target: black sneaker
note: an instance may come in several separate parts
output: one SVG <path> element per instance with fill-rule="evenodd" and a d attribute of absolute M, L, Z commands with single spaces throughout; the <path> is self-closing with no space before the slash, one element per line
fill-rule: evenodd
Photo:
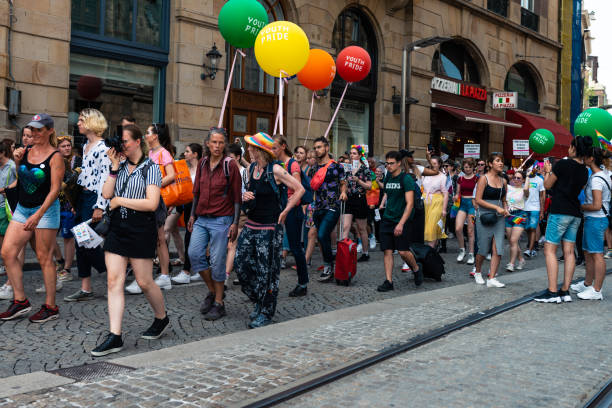
<path fill-rule="evenodd" d="M 46 304 L 43 304 L 38 312 L 33 315 L 29 317 L 29 320 L 34 323 L 42 323 L 59 318 L 59 308 L 56 306 L 53 308 Z"/>
<path fill-rule="evenodd" d="M 320 276 L 317 280 L 319 282 L 323 283 L 327 283 L 332 282 L 334 277 L 333 270 L 333 266 L 325 266 Z"/>
<path fill-rule="evenodd" d="M 236 285 L 241 285 L 240 280 L 238 279 L 234 279 L 233 281 L 233 285 L 238 286 Z"/>
<path fill-rule="evenodd" d="M 356 261 L 359 262 L 365 262 L 369 261 L 370 257 L 369 254 L 364 254 L 366 253 L 362 254 L 360 258 Z"/>
<path fill-rule="evenodd" d="M 166 317 L 162 319 L 155 318 L 153 323 L 146 331 L 142 333 L 141 338 L 151 340 L 155 340 L 160 338 L 168 327 L 170 322 L 167 314 Z"/>
<path fill-rule="evenodd" d="M 542 303 L 561 303 L 561 299 L 558 292 L 551 292 L 551 291 L 547 289 L 542 295 L 534 297 L 534 301 Z"/>
<path fill-rule="evenodd" d="M 9 307 L 6 312 L 0 314 L 0 320 L 11 320 L 25 315 L 31 311 L 31 306 L 30 301 L 26 299 L 22 301 L 18 301 L 14 300 Z"/>
<path fill-rule="evenodd" d="M 583 264 L 584 262 L 584 257 L 577 257 L 575 261 L 575 266 L 579 266 Z"/>
<path fill-rule="evenodd" d="M 306 296 L 307 294 L 307 287 L 304 287 L 300 285 L 298 285 L 289 293 L 289 297 L 297 297 Z"/>
<path fill-rule="evenodd" d="M 558 296 L 559 296 L 562 302 L 572 302 L 572 298 L 569 291 L 558 290 Z"/>
<path fill-rule="evenodd" d="M 121 335 L 116 335 L 111 332 L 102 343 L 95 348 L 91 351 L 91 355 L 97 357 L 103 356 L 121 351 L 123 346 Z"/>
<path fill-rule="evenodd" d="M 209 292 L 202 304 L 200 308 L 200 313 L 205 314 L 209 312 L 213 305 L 215 299 L 215 295 L 213 293 Z"/>
<path fill-rule="evenodd" d="M 205 320 L 210 321 L 214 321 L 219 319 L 225 316 L 226 314 L 225 308 L 224 305 L 214 302 L 210 310 L 204 316 Z"/>
<path fill-rule="evenodd" d="M 419 286 L 423 283 L 424 277 L 422 270 L 422 266 L 419 265 L 419 267 L 418 271 L 414 272 L 413 271 L 415 284 L 417 286 Z"/>
<path fill-rule="evenodd" d="M 92 292 L 86 292 L 81 289 L 76 292 L 72 294 L 65 297 L 64 296 L 64 301 L 67 302 L 75 302 L 93 300 L 94 298 L 94 293 Z"/>
<path fill-rule="evenodd" d="M 388 282 L 390 281 L 386 280 L 379 286 L 378 285 L 377 291 L 381 292 L 385 292 L 390 291 L 394 289 L 393 282 Z"/>

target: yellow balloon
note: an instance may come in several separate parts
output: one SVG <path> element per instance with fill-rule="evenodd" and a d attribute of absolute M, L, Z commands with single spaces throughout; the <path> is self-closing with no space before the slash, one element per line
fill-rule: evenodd
<path fill-rule="evenodd" d="M 306 64 L 308 60 L 310 47 L 308 39 L 303 30 L 297 25 L 288 21 L 276 21 L 265 26 L 258 34 L 255 41 L 254 50 L 256 59 L 261 68 L 268 74 L 275 77 L 281 77 L 281 70 L 283 77 L 291 76 L 297 74 Z"/>

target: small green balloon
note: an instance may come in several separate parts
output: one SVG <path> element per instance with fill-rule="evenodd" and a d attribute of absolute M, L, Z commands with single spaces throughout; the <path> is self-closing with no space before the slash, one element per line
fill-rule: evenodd
<path fill-rule="evenodd" d="M 553 148 L 555 144 L 555 138 L 552 132 L 546 129 L 535 129 L 531 134 L 529 138 L 529 146 L 535 153 L 542 154 L 546 154 L 550 152 Z"/>
<path fill-rule="evenodd" d="M 268 24 L 268 16 L 264 7 L 256 0 L 229 0 L 222 8 L 219 14 L 218 20 L 219 30 L 226 41 L 236 48 L 252 48 L 256 38 L 260 30 Z"/>
<path fill-rule="evenodd" d="M 607 138 L 612 137 L 612 116 L 608 111 L 598 108 L 589 108 L 579 114 L 574 124 L 574 132 L 575 136 L 587 136 L 592 138 L 594 146 L 600 147 L 600 143 L 597 136 L 596 131 L 598 131 Z"/>

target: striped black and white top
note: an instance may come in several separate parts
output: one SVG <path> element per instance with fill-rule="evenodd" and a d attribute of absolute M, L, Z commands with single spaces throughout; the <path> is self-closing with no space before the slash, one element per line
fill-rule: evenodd
<path fill-rule="evenodd" d="M 114 192 L 115 196 L 119 196 L 131 199 L 142 199 L 146 198 L 146 187 L 152 184 L 161 187 L 162 176 L 159 166 L 154 163 L 149 159 L 145 159 L 141 164 L 136 167 L 131 174 L 128 171 L 127 161 L 122 163 L 118 174 Z M 120 193 L 127 180 L 127 186 L 120 196 Z M 144 174 L 145 168 L 149 168 L 146 171 L 146 175 Z"/>

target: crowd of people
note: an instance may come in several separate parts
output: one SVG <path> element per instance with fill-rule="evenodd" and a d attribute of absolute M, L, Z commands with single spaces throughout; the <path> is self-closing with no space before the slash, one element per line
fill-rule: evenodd
<path fill-rule="evenodd" d="M 204 319 L 212 321 L 225 317 L 225 291 L 231 278 L 254 305 L 247 326 L 255 328 L 271 324 L 278 301 L 280 271 L 286 267 L 289 252 L 294 258 L 297 281 L 290 297 L 307 296 L 312 257 L 318 243 L 323 261 L 318 282 L 333 282 L 337 242 L 353 237 L 361 254 L 356 262 L 370 262 L 370 252 L 379 244 L 384 256 L 384 282 L 376 288 L 383 293 L 394 289 L 394 253 L 403 260 L 402 272 L 412 272 L 415 285 L 421 286 L 426 274 L 412 247 L 425 243 L 432 251 L 447 252 L 447 240 L 456 237 L 459 247 L 456 262 L 474 265 L 470 275 L 477 284 L 497 289 L 506 286 L 498 280 L 506 242 L 510 250 L 505 271 L 518 271 L 543 248 L 550 286 L 536 301 L 550 303 L 571 302 L 570 289 L 581 299 L 602 299 L 601 290 L 605 275 L 605 258 L 611 257 L 612 237 L 609 214 L 611 197 L 610 158 L 588 138 L 575 137 L 565 158 L 523 163 L 520 168 L 505 168 L 503 154 L 493 152 L 485 159 L 466 158 L 459 164 L 427 152 L 426 161 L 419 165 L 412 151 L 388 151 L 382 163 L 367 155 L 367 147 L 356 144 L 335 160 L 326 137 L 315 138 L 311 149 L 300 145 L 291 150 L 285 137 L 262 132 L 229 142 L 225 129 L 212 127 L 203 144 L 189 143 L 178 156 L 167 124 L 151 123 L 144 134 L 130 117 L 124 117 L 116 142 L 103 139 L 109 127 L 102 113 L 95 109 L 85 109 L 79 114 L 78 130 L 87 140 L 81 151 L 74 146 L 71 137 L 56 135 L 52 116 L 36 114 L 23 130 L 20 146 L 7 139 L 0 142 L 0 231 L 3 265 L 0 273 L 9 277 L 0 290 L 0 298 L 13 301 L 0 316 L 1 321 L 28 315 L 32 309 L 22 280 L 26 244 L 33 248 L 43 273 L 45 302 L 28 320 L 40 323 L 59 318 L 55 292 L 73 277 L 71 269 L 75 256 L 80 289 L 64 298 L 67 303 L 94 299 L 91 270 L 106 274 L 110 334 L 90 353 L 101 356 L 121 350 L 125 294 L 144 294 L 154 313 L 153 323 L 141 336 L 146 339 L 159 339 L 170 324 L 162 293 L 174 285 L 203 281 L 207 289 L 200 310 Z M 175 159 L 184 159 L 191 178 L 193 199 L 182 205 L 166 205 L 163 191 L 177 181 Z M 91 249 L 74 242 L 73 227 L 88 222 L 105 237 L 103 244 Z M 586 263 L 586 279 L 571 286 L 576 264 Z M 564 261 L 564 279 L 561 288 L 557 287 L 558 261 Z M 170 259 L 169 242 L 173 240 L 179 258 Z M 527 233 L 527 247 L 520 248 L 522 234 Z M 171 277 L 172 268 L 182 266 L 180 272 Z M 154 264 L 158 266 L 160 274 L 153 279 Z M 562 246 L 563 257 L 557 258 L 557 246 Z M 63 254 L 58 243 L 58 231 L 63 241 Z M 126 277 L 131 274 L 135 280 L 126 286 Z M 486 259 L 490 260 L 488 271 L 482 270 Z M 185 222 L 184 236 L 178 225 Z"/>

